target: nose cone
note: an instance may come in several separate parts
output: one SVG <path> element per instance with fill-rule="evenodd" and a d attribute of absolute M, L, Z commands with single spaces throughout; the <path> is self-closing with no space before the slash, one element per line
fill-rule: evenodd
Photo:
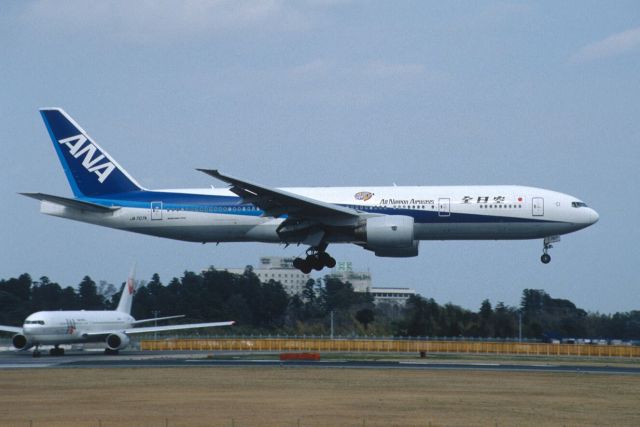
<path fill-rule="evenodd" d="M 599 219 L 599 214 L 593 209 L 589 208 L 589 220 L 590 224 L 595 224 Z"/>

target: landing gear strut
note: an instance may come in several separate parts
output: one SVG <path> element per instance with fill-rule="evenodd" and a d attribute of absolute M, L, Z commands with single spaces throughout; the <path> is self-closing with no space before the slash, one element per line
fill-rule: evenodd
<path fill-rule="evenodd" d="M 37 358 L 39 358 L 41 355 L 41 353 L 38 348 L 39 348 L 39 345 L 36 345 L 34 351 L 32 353 L 32 357 Z"/>
<path fill-rule="evenodd" d="M 553 243 L 557 242 L 561 239 L 560 238 L 559 236 L 552 236 L 544 238 L 543 247 L 543 254 L 541 257 L 541 261 L 543 264 L 547 264 L 551 261 L 551 257 L 548 253 L 549 249 L 553 248 L 552 242 Z"/>
<path fill-rule="evenodd" d="M 325 244 L 318 247 L 309 248 L 306 252 L 307 254 L 306 258 L 295 258 L 293 262 L 293 266 L 305 274 L 309 274 L 312 270 L 321 271 L 324 267 L 333 268 L 336 264 L 336 260 L 326 252 L 325 252 L 327 245 Z"/>

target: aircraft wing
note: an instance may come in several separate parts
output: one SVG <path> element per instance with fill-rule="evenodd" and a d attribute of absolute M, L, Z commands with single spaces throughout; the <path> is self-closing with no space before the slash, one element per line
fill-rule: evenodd
<path fill-rule="evenodd" d="M 109 213 L 121 208 L 117 206 L 105 206 L 98 204 L 69 198 L 41 193 L 19 193 L 19 194 L 42 201 L 45 201 L 72 208 L 82 210 L 100 213 Z"/>
<path fill-rule="evenodd" d="M 82 334 L 87 337 L 96 336 L 105 336 L 114 333 L 123 333 L 128 335 L 168 331 L 205 328 L 212 327 L 228 326 L 233 325 L 236 321 L 228 321 L 226 322 L 196 323 L 192 324 L 186 324 L 148 327 L 132 328 L 121 330 L 91 332 Z"/>
<path fill-rule="evenodd" d="M 151 322 L 158 321 L 181 318 L 185 317 L 185 315 L 176 315 L 172 316 L 162 317 L 157 318 L 153 318 L 137 320 L 131 323 L 136 325 L 138 324 Z"/>
<path fill-rule="evenodd" d="M 10 326 L 0 325 L 0 331 L 8 332 L 13 333 L 23 333 L 23 328 L 21 327 L 14 327 Z"/>
<path fill-rule="evenodd" d="M 257 206 L 270 216 L 278 217 L 284 214 L 291 216 L 309 218 L 337 217 L 350 218 L 358 218 L 359 214 L 356 210 L 291 193 L 283 190 L 272 188 L 235 178 L 221 173 L 217 170 L 203 169 L 196 169 L 231 185 L 230 190 L 239 196 L 246 202 L 251 203 Z"/>

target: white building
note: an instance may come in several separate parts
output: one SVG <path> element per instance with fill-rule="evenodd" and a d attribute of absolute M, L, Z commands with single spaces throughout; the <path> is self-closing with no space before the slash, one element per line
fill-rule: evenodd
<path fill-rule="evenodd" d="M 416 291 L 414 289 L 406 288 L 384 287 L 374 287 L 370 289 L 370 293 L 373 295 L 375 304 L 385 303 L 389 303 L 399 305 L 404 305 L 407 301 L 410 296 L 416 295 Z"/>
<path fill-rule="evenodd" d="M 338 262 L 335 267 L 329 275 L 330 277 L 338 279 L 344 283 L 350 282 L 355 292 L 369 292 L 372 286 L 372 278 L 370 272 L 355 272 L 353 271 L 351 262 Z"/>
<path fill-rule="evenodd" d="M 297 269 L 293 267 L 293 257 L 262 257 L 258 266 L 254 267 L 253 271 L 262 282 L 269 282 L 270 279 L 281 283 L 287 293 L 291 296 L 302 293 L 305 284 L 310 278 L 310 276 L 301 272 Z M 244 274 L 244 269 L 230 268 L 225 270 L 231 273 L 240 274 Z"/>
<path fill-rule="evenodd" d="M 404 305 L 409 297 L 416 294 L 415 289 L 405 288 L 383 287 L 373 287 L 371 272 L 354 272 L 351 263 L 343 261 L 337 263 L 329 276 L 345 283 L 350 282 L 355 292 L 369 292 L 373 295 L 375 304 L 388 303 Z M 307 281 L 311 278 L 309 274 L 305 274 L 293 267 L 293 257 L 286 257 L 266 256 L 260 258 L 260 264 L 252 269 L 262 283 L 273 280 L 281 283 L 287 293 L 291 296 L 301 294 Z M 244 268 L 229 268 L 225 271 L 237 274 L 244 274 Z"/>

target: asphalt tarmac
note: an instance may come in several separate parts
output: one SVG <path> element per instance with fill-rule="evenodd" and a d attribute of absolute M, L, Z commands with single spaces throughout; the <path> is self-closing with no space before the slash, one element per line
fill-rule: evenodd
<path fill-rule="evenodd" d="M 64 356 L 49 356 L 45 351 L 40 358 L 33 358 L 30 352 L 2 351 L 0 355 L 0 369 L 63 368 L 124 368 L 209 367 L 213 368 L 236 367 L 258 368 L 267 367 L 300 368 L 377 369 L 483 371 L 573 373 L 629 375 L 640 375 L 640 367 L 621 366 L 600 364 L 588 365 L 582 364 L 578 365 L 545 363 L 534 363 L 529 361 L 502 363 L 480 362 L 451 362 L 422 360 L 414 361 L 374 361 L 360 360 L 288 361 L 284 362 L 272 359 L 256 360 L 259 355 L 253 354 L 254 358 L 250 360 L 241 357 L 244 353 L 178 352 L 149 352 L 127 351 L 115 356 L 96 351 L 70 351 Z"/>

